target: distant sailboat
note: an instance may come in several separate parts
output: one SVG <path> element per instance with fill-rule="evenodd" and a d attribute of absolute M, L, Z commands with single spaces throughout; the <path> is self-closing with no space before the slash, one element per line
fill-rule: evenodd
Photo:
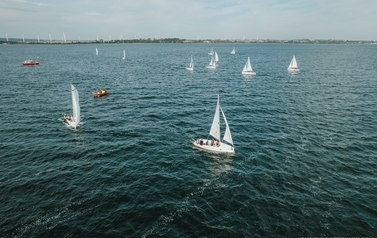
<path fill-rule="evenodd" d="M 288 67 L 288 71 L 297 71 L 295 72 L 299 71 L 295 56 L 294 55 Z"/>
<path fill-rule="evenodd" d="M 247 75 L 254 75 L 256 74 L 252 69 L 250 61 L 250 57 L 248 57 L 248 59 L 242 71 L 242 74 Z"/>
<path fill-rule="evenodd" d="M 213 47 L 209 53 L 207 54 L 212 56 L 214 53 Z"/>
<path fill-rule="evenodd" d="M 198 148 L 213 152 L 220 153 L 235 153 L 234 146 L 229 126 L 227 120 L 219 102 L 219 95 L 218 97 L 217 104 L 211 128 L 209 134 L 210 135 L 214 138 L 214 140 L 204 139 L 197 139 L 197 140 L 193 142 L 194 146 L 199 147 Z M 221 113 L 226 126 L 225 132 L 223 137 L 223 141 L 221 141 L 220 126 L 220 111 Z"/>
<path fill-rule="evenodd" d="M 123 55 L 122 59 L 125 60 L 126 58 L 126 54 L 124 49 L 123 51 Z"/>
<path fill-rule="evenodd" d="M 219 62 L 219 58 L 217 52 L 214 52 L 214 59 L 216 63 Z"/>
<path fill-rule="evenodd" d="M 96 54 L 98 57 L 98 50 L 99 49 L 95 48 Z"/>
<path fill-rule="evenodd" d="M 73 113 L 72 116 L 68 116 L 64 115 L 65 123 L 68 127 L 75 128 L 79 125 L 80 121 L 80 112 L 79 99 L 79 95 L 77 90 L 71 83 L 72 106 Z"/>
<path fill-rule="evenodd" d="M 215 69 L 216 67 L 216 60 L 215 62 L 214 57 L 212 54 L 211 60 L 209 64 L 209 65 L 206 66 L 206 68 L 211 69 Z"/>
<path fill-rule="evenodd" d="M 231 50 L 230 54 L 235 54 L 235 46 L 232 51 Z"/>
<path fill-rule="evenodd" d="M 185 68 L 188 70 L 191 71 L 195 70 L 194 69 L 194 64 L 192 56 L 191 57 L 191 61 L 189 66 Z"/>

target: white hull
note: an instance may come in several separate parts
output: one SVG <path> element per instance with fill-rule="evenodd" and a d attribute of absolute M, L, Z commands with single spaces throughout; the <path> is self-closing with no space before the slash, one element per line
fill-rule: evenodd
<path fill-rule="evenodd" d="M 212 152 L 217 153 L 230 153 L 234 154 L 235 152 L 233 147 L 229 145 L 224 143 L 220 143 L 220 146 L 210 145 L 211 144 L 211 140 L 203 139 L 198 139 L 198 140 L 193 142 L 193 145 L 201 149 Z M 203 145 L 200 145 L 199 141 L 202 140 L 203 140 Z M 206 145 L 206 144 L 208 140 L 208 145 Z"/>
<path fill-rule="evenodd" d="M 206 68 L 211 69 L 216 69 L 216 66 L 211 65 L 207 65 Z"/>
<path fill-rule="evenodd" d="M 66 119 L 65 123 L 67 127 L 71 128 L 76 129 L 78 125 L 74 122 L 67 120 Z"/>
<path fill-rule="evenodd" d="M 191 67 L 186 67 L 186 70 L 193 71 L 193 68 Z"/>
<path fill-rule="evenodd" d="M 256 75 L 256 72 L 252 71 L 242 71 L 242 74 L 245 75 Z"/>
<path fill-rule="evenodd" d="M 297 68 L 288 68 L 288 71 L 294 72 L 298 72 L 300 70 Z"/>

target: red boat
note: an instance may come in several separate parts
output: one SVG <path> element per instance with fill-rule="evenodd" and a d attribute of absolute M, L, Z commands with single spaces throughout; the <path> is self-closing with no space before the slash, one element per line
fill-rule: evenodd
<path fill-rule="evenodd" d="M 108 94 L 108 91 L 104 90 L 101 90 L 97 92 L 92 92 L 92 95 L 95 97 L 100 97 L 104 96 Z"/>
<path fill-rule="evenodd" d="M 25 66 L 32 66 L 39 65 L 39 62 L 38 61 L 30 60 L 26 60 L 21 63 Z"/>

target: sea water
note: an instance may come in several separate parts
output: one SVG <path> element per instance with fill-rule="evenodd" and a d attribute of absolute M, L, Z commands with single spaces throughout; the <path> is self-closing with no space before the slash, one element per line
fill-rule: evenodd
<path fill-rule="evenodd" d="M 0 161 L 0 237 L 263 237 L 336 236 L 377 236 L 377 75 L 377 45 L 249 44 L 88 44 L 66 45 L 0 45 Z M 192 140 L 207 137 L 215 111 L 218 94 L 230 127 L 235 147 L 235 156 L 206 153 L 193 148 Z M 82 125 L 76 130 L 69 129 L 62 122 L 63 114 L 72 114 L 70 83 L 79 91 Z M 216 69 L 212 70 L 206 68 L 210 61 L 209 52 L 212 48 L 218 53 L 220 60 Z M 249 55 L 256 75 L 249 77 L 242 76 L 241 71 Z M 294 54 L 301 70 L 297 73 L 288 73 L 287 68 Z M 90 93 L 99 89 L 109 90 L 109 96 L 94 99 Z M 40 66 L 25 67 L 20 63 L 29 58 L 40 61 Z M 186 70 L 192 54 L 195 64 L 193 73 Z M 229 54 L 234 46 L 236 55 Z M 97 46 L 100 55 L 94 54 Z M 121 59 L 126 50 L 126 60 Z"/>

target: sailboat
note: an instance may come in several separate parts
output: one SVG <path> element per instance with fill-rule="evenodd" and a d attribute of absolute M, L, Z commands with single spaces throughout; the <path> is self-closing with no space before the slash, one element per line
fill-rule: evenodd
<path fill-rule="evenodd" d="M 229 53 L 231 54 L 235 54 L 235 47 L 233 47 L 233 50 Z"/>
<path fill-rule="evenodd" d="M 214 59 L 216 63 L 220 60 L 219 59 L 217 52 L 214 52 Z"/>
<path fill-rule="evenodd" d="M 294 55 L 288 67 L 288 70 L 291 71 L 297 71 L 295 72 L 299 71 L 295 56 Z"/>
<path fill-rule="evenodd" d="M 191 57 L 191 61 L 189 66 L 185 68 L 188 70 L 191 71 L 195 70 L 194 69 L 194 64 L 192 56 Z"/>
<path fill-rule="evenodd" d="M 212 54 L 211 60 L 209 64 L 209 65 L 206 66 L 206 68 L 211 69 L 215 69 L 216 67 L 216 60 L 215 62 L 214 57 Z"/>
<path fill-rule="evenodd" d="M 96 48 L 95 47 L 96 55 L 98 55 L 98 49 Z"/>
<path fill-rule="evenodd" d="M 126 58 L 126 54 L 124 49 L 123 51 L 123 55 L 122 59 L 125 60 Z"/>
<path fill-rule="evenodd" d="M 207 54 L 212 56 L 214 53 L 213 47 L 209 53 Z"/>
<path fill-rule="evenodd" d="M 79 99 L 79 95 L 77 89 L 71 84 L 72 103 L 72 106 L 73 112 L 72 116 L 68 116 L 64 115 L 65 123 L 68 127 L 75 128 L 79 125 L 80 121 L 80 112 Z"/>
<path fill-rule="evenodd" d="M 242 74 L 245 75 L 254 75 L 257 73 L 253 71 L 250 63 L 250 57 L 248 57 L 248 59 L 242 71 Z"/>
<path fill-rule="evenodd" d="M 219 95 L 218 97 L 217 104 L 214 117 L 213 120 L 209 134 L 210 135 L 215 139 L 209 140 L 208 138 L 206 139 L 197 139 L 197 140 L 193 142 L 194 146 L 199 147 L 198 148 L 213 152 L 220 153 L 235 153 L 234 146 L 229 126 L 227 120 L 219 102 Z M 225 131 L 222 142 L 221 140 L 220 129 L 220 111 L 223 117 L 226 127 Z"/>

